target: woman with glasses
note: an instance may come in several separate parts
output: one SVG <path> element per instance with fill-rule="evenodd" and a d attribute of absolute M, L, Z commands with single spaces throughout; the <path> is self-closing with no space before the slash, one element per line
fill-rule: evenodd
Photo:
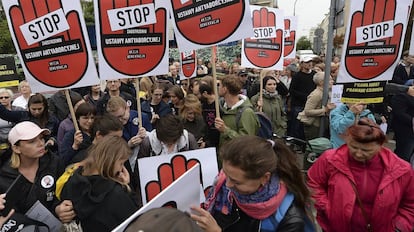
<path fill-rule="evenodd" d="M 14 123 L 1 119 L 0 120 L 0 154 L 2 154 L 9 147 L 7 142 L 8 134 L 12 127 L 13 127 Z M 4 88 L 0 88 L 0 104 L 4 106 L 7 110 L 13 111 L 18 110 L 22 111 L 26 109 L 16 106 L 12 106 L 11 102 L 13 97 L 13 92 L 9 89 Z"/>
<path fill-rule="evenodd" d="M 386 136 L 375 122 L 367 118 L 362 118 L 357 123 L 350 126 L 344 134 L 345 144 L 336 149 L 329 150 L 322 154 L 308 171 L 308 184 L 312 191 L 316 209 L 318 222 L 324 231 L 333 231 L 337 232 L 346 231 L 403 231 L 410 232 L 414 230 L 414 171 L 407 162 L 400 159 L 395 153 L 383 146 L 386 141 Z"/>

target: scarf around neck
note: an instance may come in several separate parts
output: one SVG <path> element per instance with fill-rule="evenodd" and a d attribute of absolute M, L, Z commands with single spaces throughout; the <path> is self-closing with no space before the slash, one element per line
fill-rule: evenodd
<path fill-rule="evenodd" d="M 204 204 L 205 209 L 211 212 L 218 211 L 226 215 L 230 214 L 235 203 L 239 208 L 249 216 L 255 219 L 262 220 L 267 218 L 276 212 L 279 206 L 287 193 L 287 189 L 284 183 L 280 181 L 277 175 L 273 174 L 269 182 L 263 186 L 256 192 L 248 195 L 242 195 L 233 190 L 226 187 L 226 177 L 223 171 L 220 171 L 210 192 Z"/>
<path fill-rule="evenodd" d="M 275 93 L 271 93 L 267 91 L 264 89 L 263 90 L 263 95 L 264 95 L 270 98 L 274 98 L 278 96 L 278 94 L 279 96 L 278 91 L 273 92 Z"/>

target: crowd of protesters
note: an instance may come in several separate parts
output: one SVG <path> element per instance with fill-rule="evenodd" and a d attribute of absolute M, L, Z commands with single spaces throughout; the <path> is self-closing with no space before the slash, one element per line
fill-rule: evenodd
<path fill-rule="evenodd" d="M 196 214 L 191 216 L 204 231 L 254 231 L 278 209 L 273 205 L 268 205 L 270 199 L 278 206 L 285 195 L 292 192 L 296 201 L 288 211 L 290 218 L 286 218 L 275 231 L 303 231 L 307 223 L 294 217 L 312 219 L 312 212 L 307 212 L 313 192 L 319 223 L 325 231 L 350 231 L 340 227 L 362 228 L 368 225 L 379 231 L 383 228 L 409 232 L 414 228 L 414 174 L 408 163 L 414 151 L 413 119 L 414 115 L 414 58 L 405 53 L 401 62 L 397 67 L 388 87 L 385 110 L 376 110 L 382 107 L 360 103 L 335 104 L 322 102 L 325 61 L 321 58 L 302 57 L 294 59 L 285 64 L 283 70 L 265 70 L 242 68 L 237 57 L 231 65 L 224 61 L 216 61 L 217 80 L 213 79 L 211 62 L 197 59 L 197 77 L 188 79 L 179 76 L 179 62 L 171 61 L 168 75 L 140 78 L 138 100 L 134 79 L 109 79 L 105 84 L 70 90 L 69 94 L 74 112 L 73 117 L 69 111 L 68 102 L 63 91 L 57 91 L 48 99 L 40 93 L 32 94 L 28 82 L 22 81 L 19 86 L 20 97 L 14 98 L 10 89 L 0 88 L 0 148 L 1 152 L 0 193 L 4 193 L 15 177 L 21 174 L 27 179 L 28 191 L 35 191 L 30 197 L 18 203 L 12 215 L 3 215 L 0 221 L 23 220 L 25 211 L 38 199 L 64 223 L 79 220 L 85 231 L 110 231 L 142 206 L 137 163 L 139 158 L 173 153 L 215 146 L 219 152 L 211 158 L 222 161 L 223 169 L 217 178 L 221 181 L 204 209 L 195 207 Z M 271 121 L 273 133 L 279 137 L 291 136 L 304 140 L 309 140 L 324 136 L 331 140 L 333 149 L 327 153 L 340 157 L 336 159 L 325 154 L 310 172 L 310 187 L 314 192 L 308 190 L 290 151 L 280 140 L 270 141 L 256 137 L 260 124 L 255 111 L 263 112 Z M 388 197 L 396 201 L 391 203 L 376 193 L 382 191 L 385 175 L 394 176 L 395 171 L 387 167 L 396 164 L 401 166 L 399 173 L 402 179 L 393 192 L 386 187 Z M 397 157 L 392 151 L 382 147 L 386 140 L 378 125 L 387 122 L 395 135 Z M 372 165 L 367 171 L 372 179 L 370 185 L 362 185 L 366 180 L 358 172 L 362 163 Z M 335 82 L 340 63 L 337 56 L 331 64 L 330 88 Z M 376 197 L 380 197 L 390 214 L 377 215 Z M 256 209 L 245 195 L 263 197 L 254 203 L 266 202 L 266 208 Z M 337 189 L 330 181 L 347 179 L 343 176 L 350 176 L 351 188 L 349 182 Z M 357 196 L 344 202 L 339 190 L 346 187 L 347 192 Z M 235 202 L 226 200 L 224 194 L 229 194 L 229 189 L 233 189 Z M 244 219 L 229 226 L 231 218 L 242 215 Z M 346 218 L 330 211 L 346 209 Z M 252 161 L 262 152 L 264 163 Z M 45 175 L 53 179 L 50 186 L 45 187 Z M 218 100 L 220 112 L 216 112 L 215 104 Z M 325 123 L 325 131 L 320 131 L 321 123 Z M 326 191 L 331 191 L 339 196 L 330 196 Z M 137 100 L 141 107 L 141 112 L 137 111 Z M 345 167 L 339 167 L 338 161 L 345 163 Z M 4 200 L 0 194 L 0 210 Z M 358 207 L 368 210 L 361 214 Z M 338 202 L 347 203 L 334 208 Z M 362 160 L 360 153 L 367 154 Z M 257 214 L 256 210 L 267 212 Z M 366 187 L 371 189 L 365 194 Z M 343 173 L 338 175 L 336 169 Z"/>

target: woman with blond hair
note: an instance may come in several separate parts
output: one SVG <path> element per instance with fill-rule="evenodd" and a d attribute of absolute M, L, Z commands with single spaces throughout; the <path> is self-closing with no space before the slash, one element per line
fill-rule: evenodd
<path fill-rule="evenodd" d="M 8 139 L 11 147 L 12 153 L 10 157 L 0 165 L 0 192 L 4 193 L 19 175 L 24 177 L 22 182 L 18 186 L 20 194 L 19 200 L 14 207 L 15 212 L 10 219 L 10 225 L 15 225 L 16 228 L 9 231 L 13 231 L 23 223 L 27 222 L 27 218 L 25 214 L 36 202 L 40 202 L 43 206 L 51 212 L 56 214 L 62 222 L 67 222 L 72 219 L 71 215 L 73 214 L 72 205 L 70 201 L 64 201 L 60 204 L 55 195 L 55 184 L 58 177 L 63 173 L 64 169 L 63 161 L 57 156 L 49 152 L 45 148 L 45 141 L 44 137 L 51 133 L 48 129 L 42 129 L 33 122 L 25 121 L 15 125 L 10 131 Z"/>
<path fill-rule="evenodd" d="M 124 139 L 116 136 L 105 136 L 101 142 L 90 148 L 87 158 L 83 161 L 81 166 L 75 171 L 64 186 L 61 193 L 61 198 L 71 200 L 76 214 L 76 219 L 79 220 L 84 231 L 110 231 L 125 220 L 138 209 L 138 205 L 133 196 L 128 185 L 130 181 L 130 176 L 124 165 L 132 153 Z"/>
<path fill-rule="evenodd" d="M 183 106 L 180 110 L 180 116 L 183 120 L 184 128 L 193 134 L 200 148 L 204 148 L 206 145 L 204 139 L 206 132 L 206 124 L 204 121 L 202 114 L 201 102 L 199 101 L 198 97 L 193 94 L 190 94 L 185 97 Z"/>

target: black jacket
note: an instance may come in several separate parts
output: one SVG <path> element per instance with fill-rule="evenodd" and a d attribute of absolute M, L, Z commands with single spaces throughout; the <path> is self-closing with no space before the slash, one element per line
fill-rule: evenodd
<path fill-rule="evenodd" d="M 55 214 L 54 207 L 59 203 L 55 195 L 56 181 L 64 171 L 63 161 L 57 156 L 50 153 L 47 153 L 39 159 L 39 167 L 37 171 L 34 183 L 28 182 L 21 187 L 22 195 L 26 196 L 18 202 L 15 208 L 17 213 L 25 214 L 28 209 L 38 200 L 52 213 Z M 4 162 L 0 170 L 0 192 L 4 193 L 11 184 L 17 177 L 19 174 L 18 170 L 10 167 L 10 162 L 8 161 Z"/>
<path fill-rule="evenodd" d="M 405 66 L 401 64 L 400 64 L 398 65 L 397 65 L 393 73 L 392 81 L 391 79 L 390 82 L 393 83 L 404 85 L 406 81 L 410 79 L 414 79 L 414 67 L 412 66 L 410 66 L 410 70 L 409 75 L 407 73 L 405 69 Z"/>
<path fill-rule="evenodd" d="M 214 212 L 213 215 L 218 224 L 222 229 L 223 232 L 241 232 L 239 231 L 248 232 L 259 232 L 261 224 L 260 220 L 252 218 L 246 214 L 240 209 L 235 204 L 232 210 L 232 213 L 228 215 L 225 215 L 220 212 Z M 289 208 L 282 220 L 279 224 L 277 230 L 274 232 L 299 232 L 304 231 L 305 225 L 304 216 L 305 218 L 305 212 L 299 208 L 293 203 Z"/>
<path fill-rule="evenodd" d="M 118 183 L 98 175 L 88 176 L 83 176 L 81 175 L 83 168 L 81 167 L 77 169 L 64 186 L 61 193 L 61 199 L 65 200 L 66 199 L 71 200 L 78 219 L 81 221 L 82 228 L 84 232 L 93 231 L 91 232 L 99 231 L 101 232 L 110 231 L 120 224 L 139 209 L 133 195 L 129 193 Z"/>
<path fill-rule="evenodd" d="M 393 109 L 392 111 L 393 119 L 391 122 L 394 132 L 405 137 L 414 139 L 413 125 L 412 120 L 414 116 L 414 97 L 406 93 L 402 93 L 396 95 L 392 97 L 391 104 Z"/>

